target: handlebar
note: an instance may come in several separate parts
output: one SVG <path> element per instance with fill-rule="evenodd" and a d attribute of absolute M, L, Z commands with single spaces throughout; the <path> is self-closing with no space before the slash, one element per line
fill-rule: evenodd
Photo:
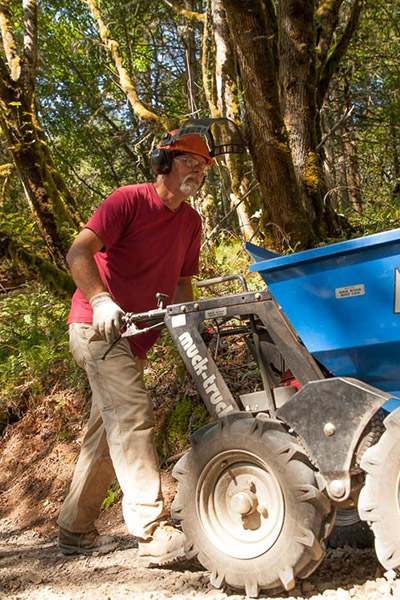
<path fill-rule="evenodd" d="M 124 323 L 128 326 L 141 321 L 152 322 L 156 320 L 162 321 L 168 310 L 160 308 L 156 308 L 158 309 L 153 309 L 145 312 L 139 313 L 128 312 L 123 315 L 122 319 Z"/>
<path fill-rule="evenodd" d="M 241 283 L 244 291 L 248 291 L 247 284 L 244 276 L 239 274 L 224 276 L 201 281 L 195 283 L 196 287 L 200 288 L 227 282 L 235 280 L 239 280 Z"/>

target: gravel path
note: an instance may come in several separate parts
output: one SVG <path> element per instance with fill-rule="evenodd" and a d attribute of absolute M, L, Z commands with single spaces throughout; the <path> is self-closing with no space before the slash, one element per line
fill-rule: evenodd
<path fill-rule="evenodd" d="M 3 519 L 0 523 L 0 598 L 10 600 L 48 600 L 59 599 L 124 600 L 128 598 L 136 600 L 188 600 L 193 598 L 200 600 L 243 600 L 247 597 L 228 590 L 216 590 L 209 585 L 208 572 L 192 562 L 183 563 L 172 568 L 146 569 L 140 566 L 135 543 L 124 535 L 121 539 L 121 548 L 109 555 L 88 557 L 65 557 L 57 551 L 56 536 L 46 537 L 34 530 L 16 531 L 11 520 Z M 295 589 L 288 593 L 265 593 L 260 595 L 261 599 L 321 599 L 344 600 L 350 599 L 369 600 L 400 598 L 400 580 L 396 579 L 394 572 L 383 573 L 372 550 L 354 550 L 346 547 L 338 550 L 329 550 L 322 564 L 310 578 L 299 583 Z"/>

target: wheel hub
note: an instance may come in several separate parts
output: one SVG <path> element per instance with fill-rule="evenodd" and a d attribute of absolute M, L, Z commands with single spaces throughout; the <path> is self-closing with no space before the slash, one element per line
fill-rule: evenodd
<path fill-rule="evenodd" d="M 257 509 L 258 501 L 256 495 L 250 490 L 244 490 L 236 493 L 231 497 L 230 502 L 232 510 L 236 512 L 241 515 L 248 515 L 253 513 Z"/>

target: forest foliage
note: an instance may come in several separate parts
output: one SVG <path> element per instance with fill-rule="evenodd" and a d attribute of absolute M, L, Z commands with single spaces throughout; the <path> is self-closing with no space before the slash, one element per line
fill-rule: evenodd
<path fill-rule="evenodd" d="M 382 209 L 389 227 L 395 224 L 399 199 L 399 133 L 398 2 L 351 0 L 295 0 L 238 2 L 233 0 L 112 2 L 91 0 L 2 3 L 0 7 L 2 41 L 0 89 L 1 149 L 1 217 L 2 255 L 24 262 L 27 269 L 42 275 L 47 270 L 32 257 L 18 254 L 20 246 L 65 271 L 65 248 L 96 206 L 117 186 L 153 179 L 149 155 L 163 130 L 175 127 L 189 117 L 225 116 L 236 121 L 249 148 L 247 155 L 221 158 L 198 198 L 192 201 L 203 217 L 206 237 L 213 231 L 212 243 L 223 229 L 282 251 L 313 246 L 325 241 L 379 228 L 383 218 L 373 216 Z"/>

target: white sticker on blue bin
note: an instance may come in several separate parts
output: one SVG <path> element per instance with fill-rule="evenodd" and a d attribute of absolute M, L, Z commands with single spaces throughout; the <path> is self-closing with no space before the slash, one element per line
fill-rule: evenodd
<path fill-rule="evenodd" d="M 347 298 L 356 296 L 360 296 L 365 294 L 365 288 L 364 284 L 355 285 L 338 288 L 335 289 L 335 295 L 336 299 Z"/>

